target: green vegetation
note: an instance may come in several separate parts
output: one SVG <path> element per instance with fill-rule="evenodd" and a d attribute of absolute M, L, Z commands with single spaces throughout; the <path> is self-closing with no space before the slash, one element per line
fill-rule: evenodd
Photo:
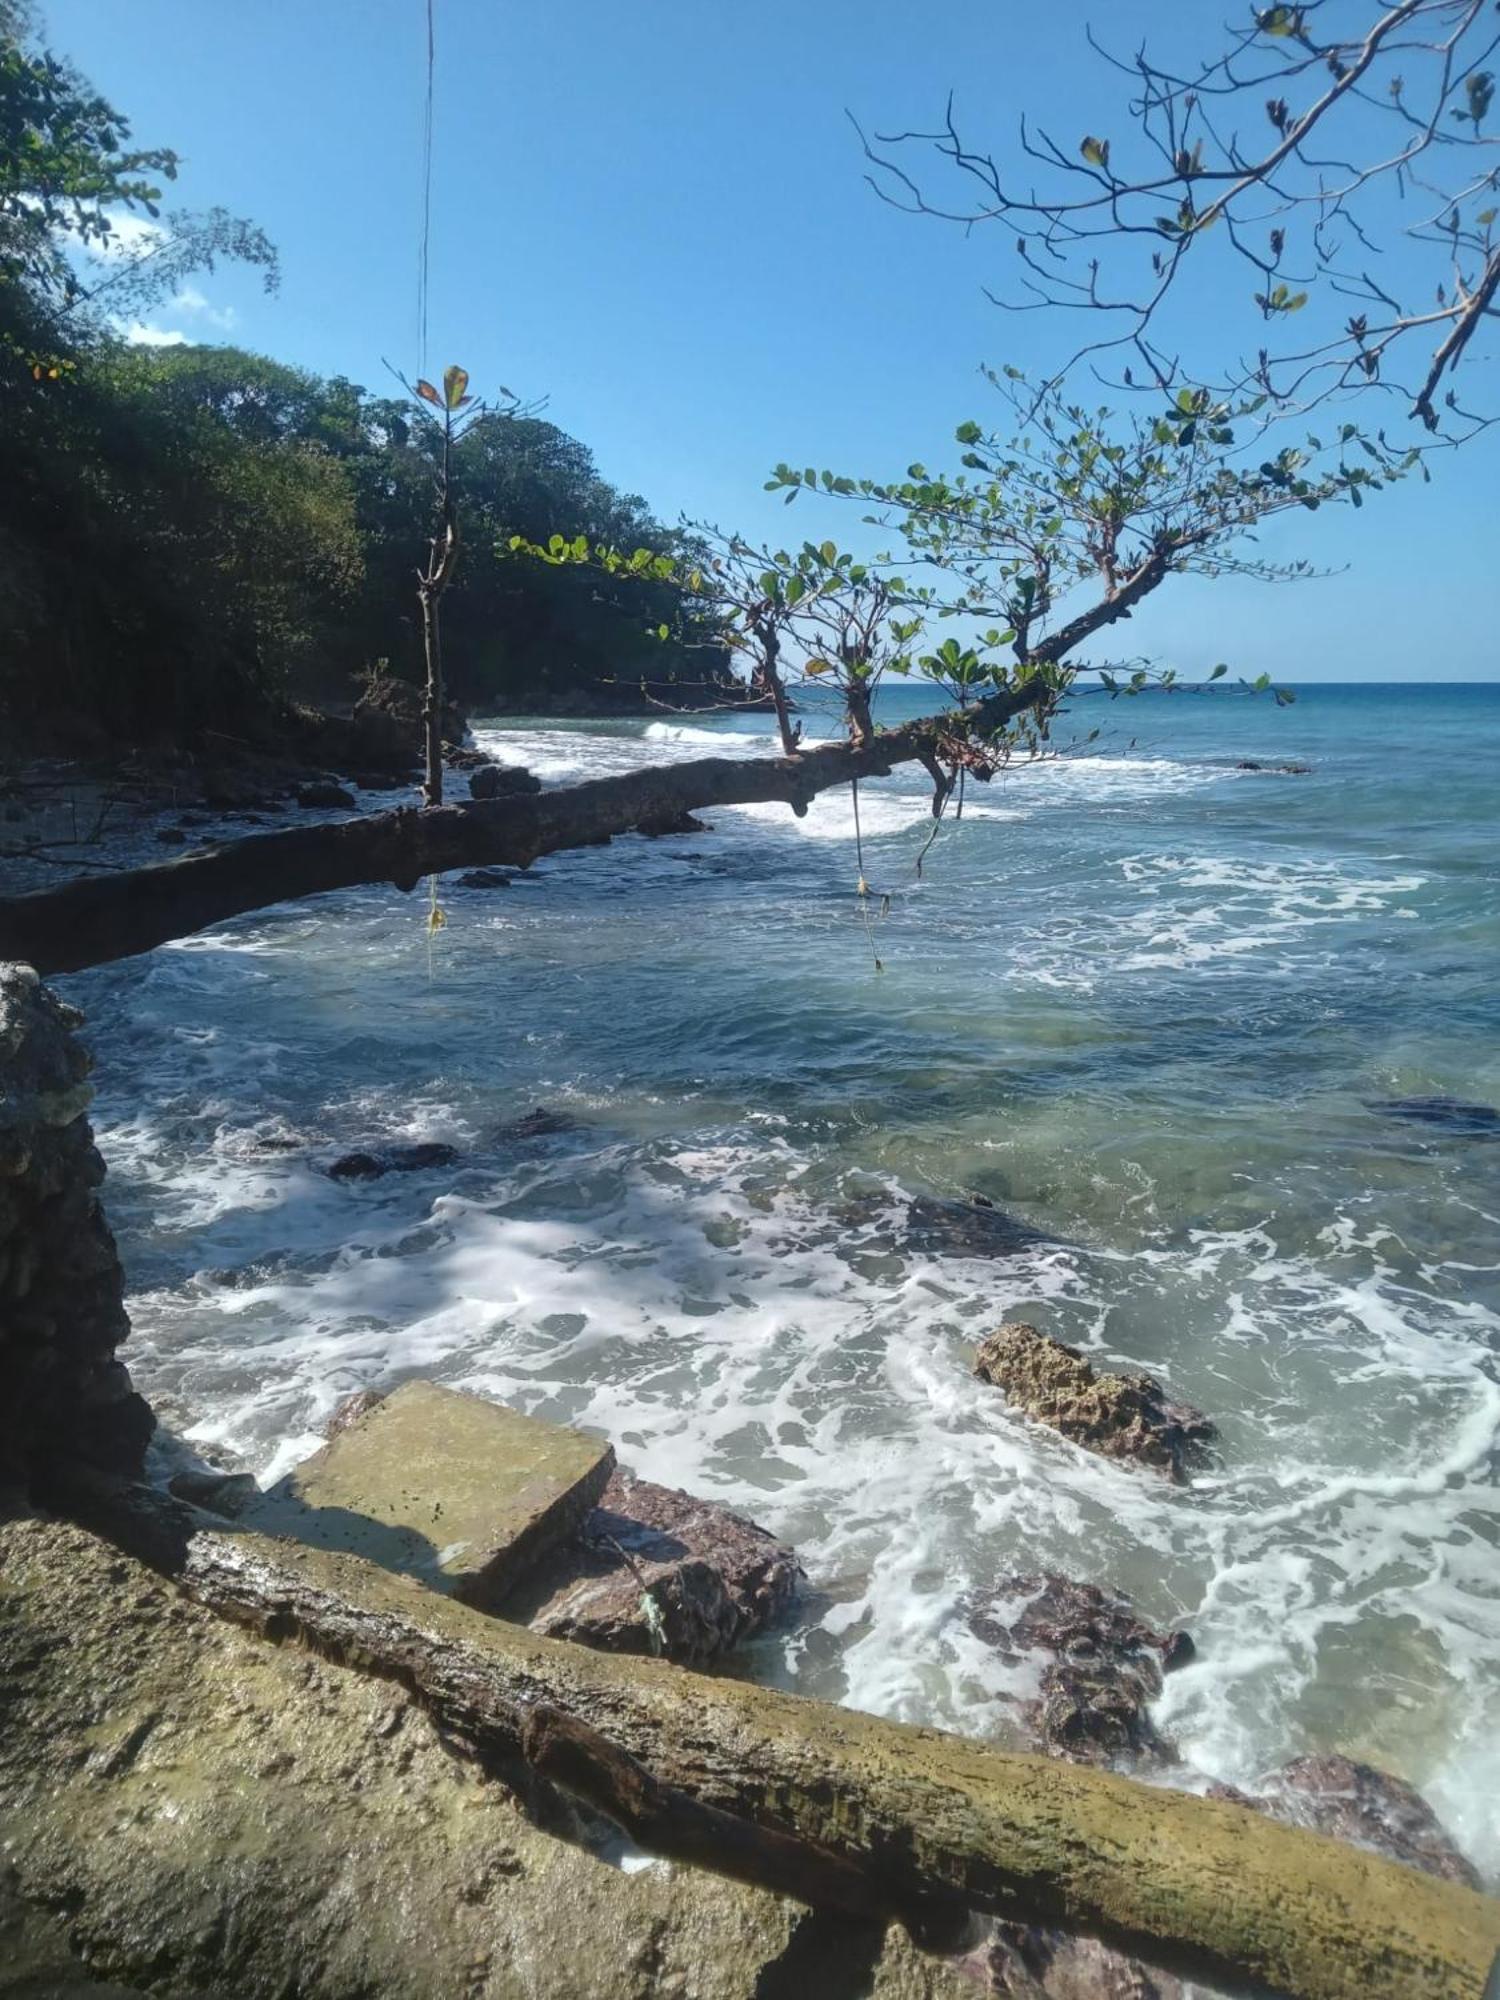
<path fill-rule="evenodd" d="M 434 443 L 400 394 L 385 398 L 229 347 L 132 347 L 114 323 L 178 289 L 187 273 L 232 257 L 276 278 L 274 251 L 255 227 L 224 214 L 164 216 L 161 184 L 177 175 L 172 152 L 129 150 L 130 126 L 67 65 L 33 46 L 15 0 L 0 0 L 0 395 L 8 473 L 0 493 L 0 728 L 9 742 L 76 743 L 191 737 L 205 729 L 262 735 L 290 699 L 339 703 L 378 661 L 415 683 L 424 673 L 415 568 L 434 527 Z M 725 660 L 706 607 L 671 584 L 612 583 L 497 556 L 512 535 L 544 541 L 560 529 L 681 557 L 682 541 L 600 477 L 586 448 L 540 418 L 510 410 L 482 414 L 454 450 L 469 552 L 444 607 L 449 689 L 461 704 L 502 708 L 604 705 L 641 681 L 695 683 L 713 678 Z M 121 234 L 122 215 L 148 224 Z"/>

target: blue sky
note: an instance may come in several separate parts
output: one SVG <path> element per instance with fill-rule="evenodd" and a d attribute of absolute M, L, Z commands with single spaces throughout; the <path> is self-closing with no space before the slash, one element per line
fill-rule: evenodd
<path fill-rule="evenodd" d="M 888 477 L 913 460 L 953 464 L 952 427 L 992 413 L 980 363 L 1049 366 L 1072 330 L 1046 315 L 1003 315 L 982 294 L 1009 242 L 896 213 L 869 192 L 846 106 L 876 127 L 930 124 L 952 87 L 966 128 L 1003 150 L 1027 106 L 1067 135 L 1106 128 L 1113 100 L 1082 36 L 1090 18 L 1126 47 L 1146 30 L 1162 45 L 1205 26 L 1203 0 L 956 1 L 931 11 L 888 0 L 762 1 L 751 9 L 669 0 L 531 8 L 509 0 L 439 0 L 429 347 L 418 355 L 417 290 L 425 23 L 421 0 L 42 0 L 48 38 L 132 119 L 138 144 L 172 144 L 185 160 L 174 203 L 224 206 L 259 220 L 281 250 L 283 286 L 265 299 L 243 273 L 222 270 L 149 318 L 157 331 L 236 342 L 380 387 L 385 356 L 406 369 L 463 361 L 480 391 L 502 381 L 591 446 L 606 477 L 645 496 L 665 520 L 684 512 L 753 534 L 840 533 L 836 508 L 783 510 L 761 484 L 778 459 Z M 1363 510 L 1300 515 L 1263 548 L 1348 569 L 1334 578 L 1280 588 L 1230 581 L 1174 583 L 1134 624 L 1129 648 L 1193 672 L 1220 660 L 1293 678 L 1495 678 L 1500 672 L 1492 528 L 1500 445 L 1486 439 Z M 1186 303 L 1209 338 L 1226 310 L 1208 290 Z"/>

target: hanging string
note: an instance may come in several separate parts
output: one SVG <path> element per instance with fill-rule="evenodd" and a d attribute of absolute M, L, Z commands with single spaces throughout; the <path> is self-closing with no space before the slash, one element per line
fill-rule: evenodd
<path fill-rule="evenodd" d="M 425 0 L 426 24 L 426 74 L 423 131 L 422 193 L 422 215 L 417 288 L 418 352 L 419 372 L 425 373 L 427 362 L 429 279 L 429 260 L 431 219 L 435 45 L 434 0 Z"/>
<path fill-rule="evenodd" d="M 859 808 L 859 786 L 857 778 L 851 778 L 851 789 L 858 872 L 857 894 L 862 898 L 869 896 L 869 887 L 865 876 Z"/>

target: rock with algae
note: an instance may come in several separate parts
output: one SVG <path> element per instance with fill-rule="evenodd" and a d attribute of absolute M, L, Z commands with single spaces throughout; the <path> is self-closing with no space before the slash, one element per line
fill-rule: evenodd
<path fill-rule="evenodd" d="M 1202 1461 L 1217 1431 L 1211 1421 L 1190 1406 L 1172 1401 L 1156 1378 L 1144 1373 L 1124 1375 L 1098 1372 L 1080 1352 L 1022 1322 L 1006 1322 L 982 1342 L 976 1354 L 975 1374 L 1005 1391 L 1009 1400 L 1035 1421 L 1049 1426 L 1071 1441 L 1100 1455 L 1134 1460 L 1164 1472 L 1175 1481 L 1184 1481 L 1191 1466 Z"/>

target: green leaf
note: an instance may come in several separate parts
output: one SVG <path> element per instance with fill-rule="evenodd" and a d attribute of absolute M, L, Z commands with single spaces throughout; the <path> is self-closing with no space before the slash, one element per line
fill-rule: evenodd
<path fill-rule="evenodd" d="M 971 446 L 980 442 L 983 435 L 982 428 L 977 422 L 970 420 L 958 426 L 955 432 L 955 438 L 960 444 Z"/>
<path fill-rule="evenodd" d="M 468 372 L 460 366 L 452 365 L 445 370 L 443 379 L 444 397 L 447 410 L 451 412 L 459 408 L 465 399 L 469 377 Z"/>
<path fill-rule="evenodd" d="M 1088 163 L 1107 170 L 1109 158 L 1109 142 L 1090 136 L 1085 137 L 1080 146 L 1081 155 Z"/>
<path fill-rule="evenodd" d="M 1227 664 L 1222 662 L 1215 665 L 1210 674 L 1209 681 L 1216 681 L 1227 674 L 1229 670 Z"/>

